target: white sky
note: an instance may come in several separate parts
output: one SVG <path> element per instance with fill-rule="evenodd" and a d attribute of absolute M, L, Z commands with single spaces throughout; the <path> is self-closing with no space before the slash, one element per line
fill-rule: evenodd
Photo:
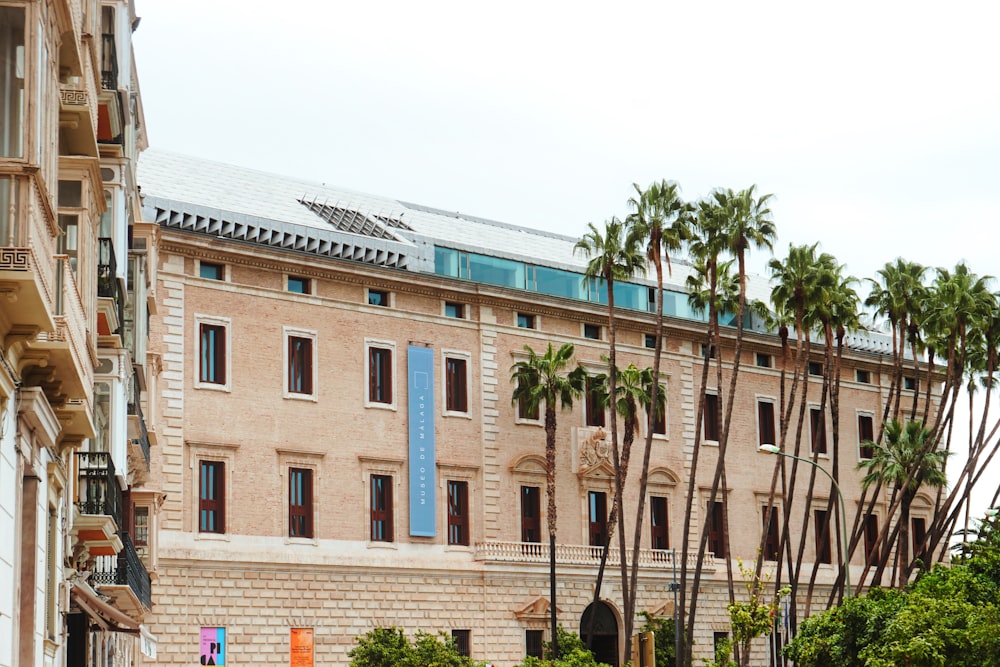
<path fill-rule="evenodd" d="M 964 258 L 975 273 L 1000 276 L 1000 262 L 994 258 L 1000 207 L 1000 5 L 990 2 L 644 2 L 441 2 L 285 0 L 284 4 L 229 0 L 136 0 L 141 22 L 134 39 L 149 139 L 155 147 L 574 236 L 613 215 L 624 216 L 632 184 L 664 178 L 679 181 L 687 198 L 697 199 L 716 187 L 742 188 L 756 183 L 762 192 L 773 193 L 779 257 L 786 255 L 788 243 L 819 243 L 861 278 L 898 256 L 933 266 L 951 267 Z M 752 265 L 761 271 L 766 257 L 755 257 Z"/>

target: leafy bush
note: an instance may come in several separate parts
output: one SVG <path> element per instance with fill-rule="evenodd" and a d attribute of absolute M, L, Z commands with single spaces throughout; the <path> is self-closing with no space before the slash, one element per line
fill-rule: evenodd
<path fill-rule="evenodd" d="M 350 650 L 348 655 L 351 659 L 350 667 L 481 667 L 482 663 L 476 663 L 469 658 L 459 654 L 452 637 L 442 632 L 435 635 L 421 631 L 417 632 L 413 644 L 408 640 L 401 629 L 396 627 L 378 627 L 368 632 L 365 636 L 357 638 L 358 645 Z"/>
<path fill-rule="evenodd" d="M 551 642 L 546 642 L 544 648 L 545 659 L 529 656 L 524 659 L 518 667 L 610 667 L 604 663 L 597 663 L 591 652 L 587 650 L 584 643 L 580 637 L 574 633 L 564 630 L 561 626 L 557 628 L 560 656 L 557 660 L 551 660 L 552 650 Z"/>

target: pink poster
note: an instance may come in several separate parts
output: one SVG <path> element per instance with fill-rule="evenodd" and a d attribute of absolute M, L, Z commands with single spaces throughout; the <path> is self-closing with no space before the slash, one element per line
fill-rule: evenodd
<path fill-rule="evenodd" d="M 202 627 L 200 637 L 200 665 L 225 665 L 225 628 L 209 627 Z"/>

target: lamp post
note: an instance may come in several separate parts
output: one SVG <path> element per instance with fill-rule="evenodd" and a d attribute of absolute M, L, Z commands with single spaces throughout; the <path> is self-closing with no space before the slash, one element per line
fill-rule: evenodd
<path fill-rule="evenodd" d="M 842 550 L 842 564 L 845 580 L 845 598 L 851 597 L 853 591 L 851 583 L 849 559 L 849 543 L 847 537 L 846 512 L 843 495 L 837 482 L 829 472 L 815 461 L 784 452 L 774 445 L 761 444 L 758 451 L 794 459 L 812 465 L 828 477 L 838 497 L 841 512 L 842 534 L 843 543 Z"/>

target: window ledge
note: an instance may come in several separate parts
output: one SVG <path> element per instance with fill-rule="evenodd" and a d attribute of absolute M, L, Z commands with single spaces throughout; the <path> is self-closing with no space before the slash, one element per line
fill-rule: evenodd
<path fill-rule="evenodd" d="M 446 409 L 442 414 L 443 417 L 448 417 L 463 418 L 469 420 L 473 419 L 472 418 L 471 414 L 468 412 L 448 411 Z"/>
<path fill-rule="evenodd" d="M 374 402 L 366 400 L 364 408 L 368 408 L 384 410 L 396 411 L 397 407 L 395 403 L 388 403 Z"/>
<path fill-rule="evenodd" d="M 195 381 L 194 386 L 195 389 L 200 389 L 230 393 L 232 388 L 227 384 L 219 384 L 199 381 Z"/>
<path fill-rule="evenodd" d="M 385 549 L 398 550 L 398 546 L 396 542 L 380 541 L 375 541 L 369 540 L 366 547 L 373 549 Z"/>
<path fill-rule="evenodd" d="M 515 424 L 520 425 L 532 426 L 543 427 L 544 425 L 543 420 L 534 420 L 518 418 L 515 418 Z"/>
<path fill-rule="evenodd" d="M 472 546 L 448 544 L 445 547 L 445 552 L 470 553 L 474 553 L 474 549 Z"/>
<path fill-rule="evenodd" d="M 285 537 L 284 544 L 289 545 L 300 545 L 318 547 L 319 545 L 318 540 L 314 538 Z"/>
<path fill-rule="evenodd" d="M 219 533 L 195 532 L 195 540 L 230 542 L 231 540 L 229 533 Z"/>
<path fill-rule="evenodd" d="M 719 441 L 715 440 L 704 440 L 704 438 L 701 442 L 701 445 L 706 446 L 715 447 L 719 447 Z"/>
<path fill-rule="evenodd" d="M 290 392 L 286 390 L 283 395 L 284 400 L 285 399 L 317 403 L 319 399 L 315 393 L 309 394 L 293 392 Z"/>

